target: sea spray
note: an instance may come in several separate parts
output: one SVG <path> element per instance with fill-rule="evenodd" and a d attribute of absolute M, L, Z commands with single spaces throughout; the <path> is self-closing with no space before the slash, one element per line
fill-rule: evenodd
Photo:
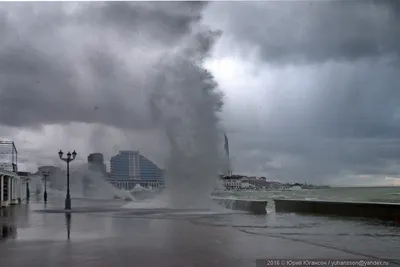
<path fill-rule="evenodd" d="M 129 200 L 134 200 L 131 194 L 127 191 L 119 189 L 113 186 L 109 183 L 101 172 L 94 171 L 90 169 L 88 164 L 71 164 L 70 169 L 70 186 L 71 196 L 80 198 L 103 199 L 112 199 L 116 197 L 120 199 Z M 49 184 L 50 188 L 56 191 L 61 190 L 65 191 L 66 173 L 60 172 L 54 177 L 52 177 L 52 180 Z M 61 187 L 56 185 L 62 184 L 64 185 Z"/>
<path fill-rule="evenodd" d="M 151 109 L 154 120 L 165 133 L 170 146 L 170 150 L 166 164 L 166 176 L 168 200 L 168 206 L 175 208 L 209 208 L 212 204 L 210 194 L 216 185 L 221 165 L 221 133 L 219 125 L 218 113 L 222 105 L 222 96 L 212 75 L 202 67 L 202 63 L 215 35 L 208 31 L 198 32 L 194 39 L 188 40 L 188 47 L 165 57 L 155 66 L 156 74 L 151 82 L 153 93 L 150 98 Z M 192 42 L 198 42 L 197 46 Z"/>

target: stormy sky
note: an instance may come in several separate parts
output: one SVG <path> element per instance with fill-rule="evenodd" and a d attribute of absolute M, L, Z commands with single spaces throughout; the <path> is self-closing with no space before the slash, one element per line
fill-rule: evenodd
<path fill-rule="evenodd" d="M 79 155 L 78 161 L 84 161 L 88 152 L 103 152 L 107 158 L 115 154 L 120 149 L 137 149 L 160 165 L 164 164 L 166 153 L 165 138 L 154 120 L 149 105 L 149 90 L 162 90 L 153 86 L 164 70 L 157 67 L 163 59 L 185 55 L 192 58 L 193 64 L 202 65 L 212 73 L 224 95 L 220 124 L 229 136 L 232 166 L 235 173 L 266 176 L 271 179 L 330 184 L 351 184 L 362 185 L 399 184 L 400 170 L 400 59 L 400 5 L 394 1 L 272 1 L 268 2 L 247 2 L 99 3 L 1 3 L 0 9 L 0 135 L 3 139 L 14 140 L 19 150 L 20 167 L 33 171 L 41 164 L 61 164 L 57 158 L 58 149 L 76 149 Z M 171 68 L 193 83 L 204 83 L 202 71 L 172 64 Z M 176 81 L 177 87 L 189 83 Z"/>

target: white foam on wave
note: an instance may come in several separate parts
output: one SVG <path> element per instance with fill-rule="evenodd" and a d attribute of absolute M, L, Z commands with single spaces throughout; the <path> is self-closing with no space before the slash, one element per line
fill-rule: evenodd
<path fill-rule="evenodd" d="M 147 199 L 138 201 L 134 201 L 122 206 L 122 208 L 129 209 L 140 209 L 159 208 L 167 208 L 168 206 L 168 196 L 165 194 L 158 194 L 151 198 Z"/>

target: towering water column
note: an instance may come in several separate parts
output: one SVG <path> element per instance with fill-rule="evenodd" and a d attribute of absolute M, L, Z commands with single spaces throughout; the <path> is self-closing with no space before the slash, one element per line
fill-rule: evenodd
<path fill-rule="evenodd" d="M 220 141 L 221 133 L 218 126 L 219 121 L 217 114 L 220 101 L 216 86 L 211 74 L 207 72 L 200 66 L 193 63 L 190 59 L 183 57 L 174 58 L 173 63 L 167 61 L 163 62 L 159 80 L 159 88 L 153 96 L 152 106 L 154 114 L 163 127 L 170 145 L 170 151 L 167 162 L 166 180 L 170 206 L 181 208 L 209 208 L 213 203 L 210 198 L 210 194 L 215 187 L 221 167 Z M 171 65 L 187 70 L 187 73 L 177 73 Z"/>

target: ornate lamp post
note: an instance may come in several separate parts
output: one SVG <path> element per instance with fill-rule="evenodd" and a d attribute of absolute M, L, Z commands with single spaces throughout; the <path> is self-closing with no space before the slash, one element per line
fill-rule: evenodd
<path fill-rule="evenodd" d="M 77 154 L 74 149 L 72 155 L 69 151 L 66 158 L 63 158 L 63 152 L 60 150 L 58 154 L 59 154 L 60 159 L 66 162 L 67 164 L 67 192 L 65 202 L 65 210 L 70 210 L 71 208 L 70 190 L 69 173 L 69 163 L 75 159 Z"/>
<path fill-rule="evenodd" d="M 46 201 L 47 203 L 47 177 L 48 177 L 50 173 L 48 172 L 42 172 L 42 174 L 44 178 L 44 185 L 45 185 L 43 198 L 45 203 Z"/>

